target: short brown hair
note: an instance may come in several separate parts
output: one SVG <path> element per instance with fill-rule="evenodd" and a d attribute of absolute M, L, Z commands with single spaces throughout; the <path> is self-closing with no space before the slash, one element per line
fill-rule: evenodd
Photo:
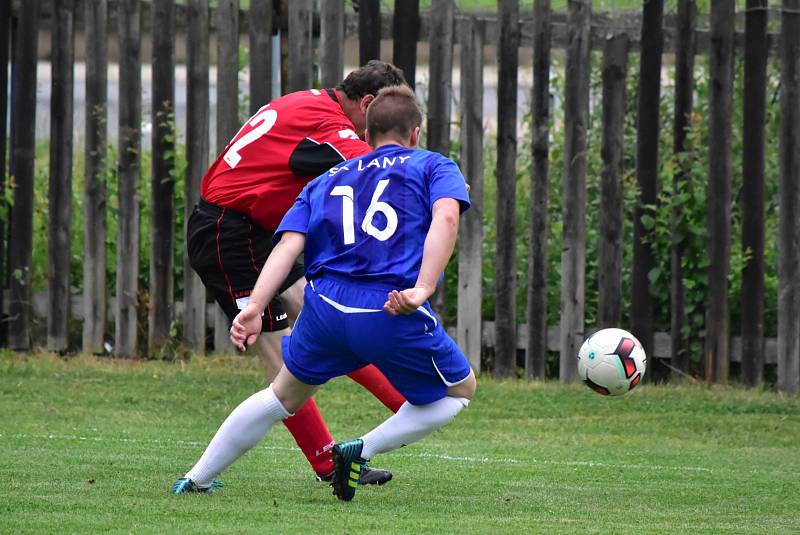
<path fill-rule="evenodd" d="M 344 92 L 350 100 L 359 100 L 367 95 L 376 95 L 380 89 L 388 86 L 405 85 L 406 83 L 402 70 L 391 64 L 377 60 L 371 60 L 365 65 L 348 74 L 346 78 L 336 87 Z"/>
<path fill-rule="evenodd" d="M 403 137 L 408 136 L 414 128 L 419 127 L 422 122 L 422 113 L 415 94 L 409 86 L 403 85 L 382 88 L 367 109 L 366 120 L 366 127 L 372 139 L 393 132 Z"/>

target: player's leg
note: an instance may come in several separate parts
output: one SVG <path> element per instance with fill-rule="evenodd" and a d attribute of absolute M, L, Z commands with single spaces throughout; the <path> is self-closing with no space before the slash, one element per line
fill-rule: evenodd
<path fill-rule="evenodd" d="M 334 492 L 340 499 L 349 500 L 354 497 L 355 489 L 350 480 L 358 473 L 358 468 L 379 453 L 387 452 L 418 441 L 452 421 L 459 412 L 468 405 L 476 389 L 476 379 L 466 358 L 452 339 L 444 332 L 434 314 L 427 308 L 410 316 L 397 318 L 377 315 L 360 320 L 365 324 L 353 330 L 373 333 L 354 340 L 360 354 L 374 354 L 379 356 L 374 362 L 409 400 L 397 413 L 358 439 L 338 444 L 334 448 Z M 379 344 L 394 348 L 391 354 L 381 354 Z"/>
<path fill-rule="evenodd" d="M 346 375 L 351 379 L 361 385 L 393 412 L 397 412 L 406 400 L 404 396 L 397 391 L 380 371 L 371 364 Z M 288 315 L 290 322 L 294 323 L 302 307 L 303 299 L 303 293 L 307 280 L 301 276 L 296 282 L 292 284 L 284 291 L 280 295 L 284 309 Z"/>
<path fill-rule="evenodd" d="M 334 441 L 313 399 L 297 410 L 289 409 L 295 414 L 283 422 L 292 435 L 295 441 L 307 459 L 312 468 L 319 478 L 327 479 L 333 470 L 332 457 L 331 451 Z M 255 348 L 264 363 L 266 375 L 268 382 L 275 380 L 283 365 L 283 360 L 281 350 L 281 339 L 290 334 L 290 328 L 274 332 L 263 332 L 256 341 Z"/>
<path fill-rule="evenodd" d="M 258 276 L 257 265 L 262 265 L 271 247 L 271 233 L 260 231 L 243 216 L 208 203 L 201 201 L 190 218 L 187 227 L 187 250 L 192 266 L 201 278 L 206 287 L 231 320 L 246 303 L 246 299 Z M 333 470 L 330 450 L 333 440 L 312 400 L 307 407 L 303 407 L 287 425 L 316 473 L 327 477 Z M 279 300 L 273 300 L 265 313 L 264 330 L 255 347 L 265 367 L 265 374 L 269 383 L 275 377 L 282 366 L 280 345 L 282 336 L 289 334 L 288 323 Z M 218 432 L 223 434 L 216 443 L 224 445 L 229 441 L 223 440 L 225 433 L 238 434 L 238 419 L 234 419 Z M 302 267 L 298 267 L 289 285 L 302 277 Z"/>
<path fill-rule="evenodd" d="M 194 467 L 182 478 L 177 481 L 172 492 L 181 493 L 208 489 L 213 486 L 214 478 L 259 442 L 276 423 L 293 415 L 291 411 L 304 406 L 319 386 L 301 384 L 283 368 L 277 375 L 275 382 L 266 389 L 258 392 L 239 404 L 223 423 Z M 282 392 L 281 398 L 291 400 L 287 407 L 276 394 L 276 389 Z"/>

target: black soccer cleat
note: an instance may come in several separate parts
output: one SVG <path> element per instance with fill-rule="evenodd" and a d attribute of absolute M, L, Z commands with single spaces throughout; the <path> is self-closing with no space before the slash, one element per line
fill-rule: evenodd
<path fill-rule="evenodd" d="M 389 470 L 378 468 L 372 468 L 365 464 L 362 468 L 360 477 L 358 483 L 360 485 L 376 485 L 380 486 L 385 484 L 392 480 L 393 475 Z M 333 471 L 325 475 L 317 475 L 316 478 L 318 481 L 330 483 L 332 480 L 334 472 Z"/>

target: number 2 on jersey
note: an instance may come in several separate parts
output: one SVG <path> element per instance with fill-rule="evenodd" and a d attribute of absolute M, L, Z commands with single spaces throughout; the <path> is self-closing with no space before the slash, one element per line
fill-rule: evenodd
<path fill-rule="evenodd" d="M 361 229 L 369 235 L 374 237 L 380 241 L 386 241 L 395 233 L 398 223 L 398 216 L 393 207 L 387 203 L 379 200 L 389 183 L 389 179 L 379 180 L 362 222 Z M 330 193 L 331 196 L 340 196 L 342 200 L 342 219 L 344 244 L 349 245 L 355 243 L 354 196 L 353 186 L 340 185 L 333 188 Z M 374 217 L 379 212 L 386 217 L 386 226 L 382 229 L 378 229 L 373 222 Z"/>
<path fill-rule="evenodd" d="M 231 168 L 235 168 L 242 159 L 240 152 L 243 148 L 257 140 L 268 132 L 274 125 L 277 119 L 277 111 L 263 108 L 246 123 L 254 128 L 232 143 L 222 158 Z"/>

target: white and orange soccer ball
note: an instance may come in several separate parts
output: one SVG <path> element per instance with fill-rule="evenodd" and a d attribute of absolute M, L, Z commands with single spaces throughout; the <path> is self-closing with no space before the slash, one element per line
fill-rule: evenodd
<path fill-rule="evenodd" d="M 581 380 L 590 388 L 599 394 L 616 396 L 625 394 L 641 383 L 645 373 L 647 360 L 645 352 L 640 342 L 630 333 L 622 329 L 614 328 L 606 328 L 598 331 L 587 338 L 582 345 L 578 354 L 578 373 Z"/>

